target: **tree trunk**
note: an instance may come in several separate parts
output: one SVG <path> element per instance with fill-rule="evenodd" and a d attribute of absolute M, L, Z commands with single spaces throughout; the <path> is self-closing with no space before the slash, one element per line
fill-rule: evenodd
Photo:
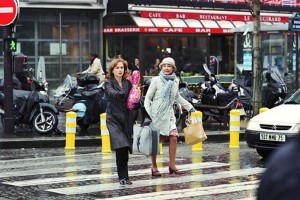
<path fill-rule="evenodd" d="M 262 103 L 262 97 L 261 93 L 262 89 L 262 76 L 261 55 L 261 38 L 260 29 L 261 31 L 260 24 L 260 4 L 261 6 L 260 0 L 253 0 L 253 93 L 252 97 L 253 105 L 253 113 L 254 115 L 258 114 L 260 107 L 261 109 Z"/>

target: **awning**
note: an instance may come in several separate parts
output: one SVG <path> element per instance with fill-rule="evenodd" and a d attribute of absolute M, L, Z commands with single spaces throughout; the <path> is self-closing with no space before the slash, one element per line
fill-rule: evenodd
<path fill-rule="evenodd" d="M 104 33 L 177 33 L 177 34 L 181 33 L 216 34 L 232 34 L 235 32 L 243 32 L 242 30 L 248 27 L 253 27 L 253 22 L 236 21 L 222 20 L 206 20 L 184 19 L 176 19 L 154 18 L 147 18 L 131 15 L 132 18 L 136 26 L 130 27 L 104 27 Z M 274 25 L 274 30 L 279 26 L 285 26 L 285 23 L 277 22 L 264 22 L 263 25 L 267 25 L 273 27 Z"/>
<path fill-rule="evenodd" d="M 213 10 L 201 10 L 181 9 L 153 8 L 150 6 L 135 6 L 129 5 L 129 11 L 135 11 L 135 14 L 130 15 L 134 23 L 132 27 L 104 27 L 104 33 L 171 33 L 178 34 L 182 33 L 211 34 L 233 34 L 232 30 L 250 24 L 250 27 L 253 22 L 253 18 L 249 11 L 247 12 L 235 11 Z M 292 14 L 290 13 L 261 13 L 261 22 L 267 23 L 271 25 L 283 25 L 287 23 Z"/>
<path fill-rule="evenodd" d="M 288 31 L 288 24 L 286 23 L 275 23 L 269 24 L 271 23 L 262 22 L 261 25 L 261 31 Z M 253 23 L 249 24 L 235 28 L 231 29 L 231 32 L 236 33 L 248 32 L 252 32 L 253 30 Z"/>

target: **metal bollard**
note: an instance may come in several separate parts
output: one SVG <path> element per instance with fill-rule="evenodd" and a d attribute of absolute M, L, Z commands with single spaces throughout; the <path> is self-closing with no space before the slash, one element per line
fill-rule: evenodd
<path fill-rule="evenodd" d="M 266 107 L 263 107 L 259 109 L 259 114 L 268 110 L 270 109 Z"/>
<path fill-rule="evenodd" d="M 68 150 L 74 150 L 75 148 L 75 144 L 76 126 L 76 118 L 77 114 L 74 112 L 67 112 L 66 115 L 66 125 L 65 123 L 66 129 L 66 140 L 65 149 Z"/>
<path fill-rule="evenodd" d="M 100 116 L 100 123 L 101 121 L 100 127 L 101 131 L 102 145 L 102 153 L 111 153 L 111 149 L 110 140 L 109 132 L 106 125 L 106 113 L 102 113 Z"/>
<path fill-rule="evenodd" d="M 192 111 L 191 116 L 192 123 L 201 122 L 202 124 L 202 112 L 200 111 L 195 111 L 197 112 L 193 112 Z M 192 145 L 192 150 L 193 152 L 197 151 L 201 151 L 203 150 L 202 143 L 201 141 L 200 143 L 199 143 Z"/>
<path fill-rule="evenodd" d="M 230 143 L 229 148 L 239 148 L 239 143 L 240 125 L 240 111 L 234 109 L 230 111 Z"/>

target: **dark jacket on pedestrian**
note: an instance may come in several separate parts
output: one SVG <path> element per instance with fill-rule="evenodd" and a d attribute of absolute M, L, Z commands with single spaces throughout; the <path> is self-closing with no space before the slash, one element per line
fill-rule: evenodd
<path fill-rule="evenodd" d="M 266 164 L 267 169 L 262 175 L 260 184 L 257 195 L 257 200 L 290 200 L 299 199 L 300 195 L 300 134 L 297 138 L 279 149 L 270 157 Z"/>
<path fill-rule="evenodd" d="M 123 90 L 120 87 L 116 79 L 113 76 L 110 80 L 105 80 L 105 90 L 107 101 L 107 108 L 106 112 L 107 116 L 106 119 L 106 123 L 110 136 L 111 145 L 111 149 L 114 150 L 124 147 L 129 147 L 131 154 L 132 152 L 132 132 L 133 132 L 132 128 L 132 124 L 130 116 L 130 111 L 127 107 L 127 98 L 132 85 L 130 81 L 126 79 L 122 79 Z M 123 92 L 124 90 L 124 95 L 119 95 Z"/>

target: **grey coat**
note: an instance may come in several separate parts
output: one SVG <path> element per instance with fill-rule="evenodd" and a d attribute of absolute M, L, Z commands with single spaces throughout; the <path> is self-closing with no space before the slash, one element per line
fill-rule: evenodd
<path fill-rule="evenodd" d="M 159 76 L 151 78 L 151 83 L 147 92 L 145 99 L 144 105 L 147 112 L 151 118 L 153 123 L 160 129 L 160 134 L 163 135 L 168 136 L 170 131 L 173 129 L 176 129 L 176 120 L 173 109 L 172 104 L 169 105 L 169 109 L 167 113 L 166 112 L 166 117 L 163 119 L 160 118 L 155 114 L 158 108 L 158 104 L 157 103 L 163 94 L 164 90 L 164 83 L 161 81 Z M 182 97 L 180 95 L 178 89 L 179 85 L 179 81 L 176 77 L 175 82 L 175 83 L 172 88 L 173 91 L 172 94 L 176 95 L 172 98 L 174 99 L 187 110 L 189 110 L 194 107 L 187 101 Z"/>
<path fill-rule="evenodd" d="M 127 108 L 127 98 L 130 90 L 132 86 L 131 82 L 129 80 L 123 79 L 122 84 L 123 90 L 119 85 L 114 77 L 109 80 L 105 80 L 105 92 L 107 100 L 107 108 L 106 112 L 107 116 L 106 120 L 106 124 L 109 132 L 110 138 L 111 149 L 114 150 L 124 147 L 129 147 L 131 154 L 132 152 L 132 141 L 131 143 L 132 137 L 132 123 L 130 119 L 130 112 Z M 117 98 L 117 93 L 124 90 L 125 94 L 125 98 L 121 99 Z"/>

